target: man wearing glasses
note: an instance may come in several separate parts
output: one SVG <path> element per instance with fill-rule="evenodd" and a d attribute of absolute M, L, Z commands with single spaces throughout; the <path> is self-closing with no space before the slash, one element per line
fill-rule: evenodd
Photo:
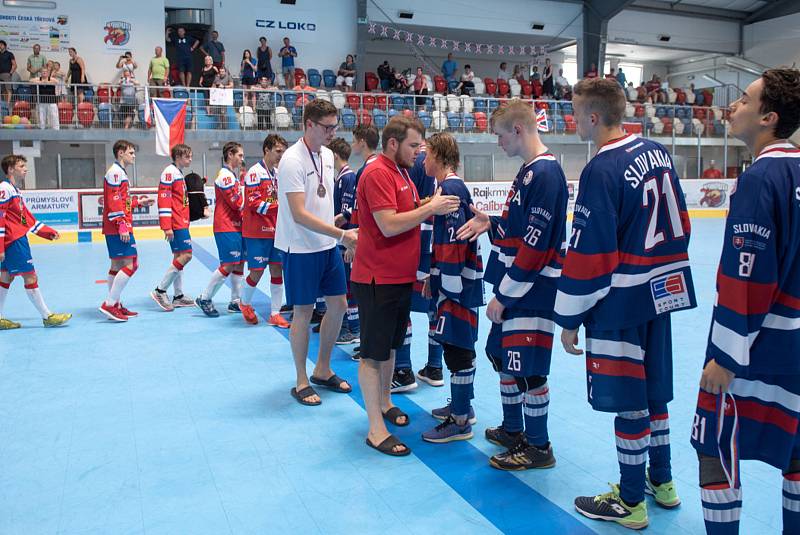
<path fill-rule="evenodd" d="M 297 374 L 296 385 L 291 390 L 292 396 L 302 405 L 320 405 L 321 399 L 309 382 L 306 367 L 309 339 L 309 326 L 316 298 L 320 295 L 324 296 L 328 311 L 321 324 L 318 359 L 309 381 L 340 393 L 349 393 L 353 388 L 334 373 L 330 366 L 331 351 L 338 334 L 347 305 L 345 270 L 336 244 L 341 244 L 351 250 L 355 249 L 358 233 L 356 229 L 344 230 L 334 226 L 334 155 L 325 145 L 331 142 L 338 127 L 337 110 L 330 102 L 315 100 L 305 106 L 303 117 L 305 131 L 303 137 L 285 152 L 280 162 L 277 173 L 279 206 L 288 207 L 279 209 L 274 246 L 285 253 L 283 266 L 287 300 L 294 308 L 290 339 Z"/>

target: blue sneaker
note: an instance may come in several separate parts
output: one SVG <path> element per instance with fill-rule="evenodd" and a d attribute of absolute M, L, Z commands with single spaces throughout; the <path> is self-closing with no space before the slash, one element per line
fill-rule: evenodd
<path fill-rule="evenodd" d="M 443 421 L 450 417 L 451 413 L 451 401 L 452 400 L 448 399 L 448 404 L 444 407 L 432 410 L 431 414 L 435 419 Z M 477 421 L 474 410 L 472 406 L 470 408 L 468 418 L 468 425 L 475 425 Z"/>
<path fill-rule="evenodd" d="M 462 426 L 457 424 L 453 418 L 448 415 L 448 418 L 431 430 L 424 432 L 422 435 L 423 440 L 433 443 L 445 443 L 460 440 L 468 440 L 472 438 L 473 434 L 471 426 L 468 422 Z"/>
<path fill-rule="evenodd" d="M 241 309 L 239 305 L 239 301 L 238 300 L 236 301 L 231 301 L 228 305 L 227 309 L 228 313 L 241 313 Z"/>
<path fill-rule="evenodd" d="M 201 309 L 206 316 L 211 317 L 218 317 L 219 313 L 214 306 L 212 300 L 209 299 L 207 300 L 202 299 L 198 296 L 195 300 L 195 304 Z"/>

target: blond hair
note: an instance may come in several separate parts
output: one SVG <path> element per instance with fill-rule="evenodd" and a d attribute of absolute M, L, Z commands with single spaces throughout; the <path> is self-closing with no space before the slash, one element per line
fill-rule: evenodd
<path fill-rule="evenodd" d="M 505 105 L 498 108 L 491 114 L 490 124 L 492 129 L 510 130 L 515 124 L 519 124 L 529 131 L 536 131 L 536 123 L 532 106 L 530 102 L 515 99 L 510 101 Z"/>

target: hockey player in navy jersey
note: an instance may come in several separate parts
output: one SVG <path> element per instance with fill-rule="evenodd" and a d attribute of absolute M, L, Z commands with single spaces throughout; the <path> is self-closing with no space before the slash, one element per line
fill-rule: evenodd
<path fill-rule="evenodd" d="M 578 134 L 584 140 L 592 140 L 599 149 L 581 173 L 569 247 L 559 282 L 555 305 L 555 321 L 563 328 L 561 340 L 566 352 L 577 355 L 578 327 L 585 325 L 588 400 L 596 411 L 617 413 L 614 425 L 621 478 L 608 493 L 575 498 L 576 509 L 589 518 L 613 521 L 633 530 L 648 526 L 645 492 L 653 494 L 658 504 L 671 509 L 680 503 L 671 475 L 667 403 L 672 400 L 671 312 L 696 307 L 688 256 L 690 225 L 683 195 L 670 153 L 659 143 L 626 134 L 621 124 L 625 108 L 625 95 L 615 80 L 585 79 L 575 85 L 573 102 Z"/>
<path fill-rule="evenodd" d="M 800 71 L 793 69 L 775 69 L 764 72 L 731 107 L 730 132 L 745 143 L 754 157 L 754 163 L 739 177 L 726 222 L 722 253 L 717 275 L 717 290 L 691 441 L 698 452 L 702 507 L 707 533 L 714 535 L 738 534 L 742 499 L 739 475 L 739 459 L 761 460 L 783 471 L 783 534 L 800 534 L 800 435 L 797 428 L 800 415 L 800 150 L 787 140 L 800 126 Z"/>
<path fill-rule="evenodd" d="M 520 157 L 525 162 L 514 179 L 501 216 L 490 218 L 474 209 L 476 216 L 458 232 L 457 237 L 475 239 L 479 233 L 491 230 L 492 252 L 487 266 L 485 279 L 493 285 L 494 296 L 487 305 L 486 313 L 492 324 L 486 346 L 486 353 L 499 376 L 504 419 L 502 425 L 485 430 L 487 440 L 508 449 L 490 458 L 490 465 L 507 471 L 554 467 L 556 461 L 549 439 L 547 423 L 549 400 L 548 384 L 553 338 L 553 309 L 565 235 L 568 194 L 565 176 L 558 162 L 541 140 L 532 108 L 525 101 L 512 102 L 492 113 L 491 126 L 501 147 L 509 157 Z"/>
<path fill-rule="evenodd" d="M 449 214 L 434 216 L 432 238 L 433 243 L 429 277 L 424 280 L 422 297 L 431 300 L 434 305 L 432 338 L 443 350 L 444 359 L 450 372 L 451 400 L 447 406 L 432 411 L 432 415 L 443 422 L 421 435 L 427 442 L 440 443 L 470 439 L 473 435 L 471 424 L 476 421 L 471 403 L 475 373 L 475 344 L 478 333 L 478 308 L 484 304 L 482 279 L 483 265 L 477 241 L 459 240 L 456 236 L 458 229 L 473 217 L 470 207 L 472 200 L 463 179 L 456 174 L 460 159 L 458 147 L 453 137 L 446 133 L 437 133 L 427 140 L 427 154 L 425 160 L 425 173 L 435 178 L 442 194 L 460 197 L 459 209 Z"/>

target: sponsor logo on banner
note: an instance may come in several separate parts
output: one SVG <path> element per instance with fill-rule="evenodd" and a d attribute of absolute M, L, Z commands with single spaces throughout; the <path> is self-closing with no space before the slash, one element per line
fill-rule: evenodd
<path fill-rule="evenodd" d="M 704 195 L 699 202 L 699 206 L 706 206 L 710 208 L 719 208 L 726 204 L 728 187 L 727 183 L 717 182 L 709 182 L 704 184 L 700 190 Z"/>
<path fill-rule="evenodd" d="M 21 193 L 26 205 L 39 222 L 40 221 L 51 226 L 76 225 L 78 222 L 77 212 L 78 208 L 78 196 L 76 191 L 61 191 L 57 190 L 49 191 L 23 190 Z"/>
<path fill-rule="evenodd" d="M 131 24 L 123 21 L 107 21 L 104 26 L 105 35 L 103 41 L 108 49 L 118 49 L 125 46 L 130 40 Z"/>
<path fill-rule="evenodd" d="M 691 306 L 686 283 L 682 272 L 675 272 L 655 278 L 650 281 L 652 295 L 655 308 L 658 314 L 664 313 L 684 308 Z"/>
<path fill-rule="evenodd" d="M 255 23 L 256 27 L 261 28 L 281 29 L 303 31 L 316 31 L 317 26 L 314 22 L 300 21 L 290 21 L 267 19 L 256 19 Z"/>
<path fill-rule="evenodd" d="M 103 208 L 104 200 L 102 191 L 94 191 L 92 192 L 80 192 L 78 201 L 79 217 L 79 227 L 83 229 L 102 228 L 103 222 Z M 152 226 L 158 226 L 159 220 L 157 202 L 149 206 L 139 205 L 132 210 L 133 227 Z M 136 196 L 140 201 L 151 199 L 155 201 L 158 191 L 154 189 L 138 189 L 129 193 L 131 199 Z"/>

